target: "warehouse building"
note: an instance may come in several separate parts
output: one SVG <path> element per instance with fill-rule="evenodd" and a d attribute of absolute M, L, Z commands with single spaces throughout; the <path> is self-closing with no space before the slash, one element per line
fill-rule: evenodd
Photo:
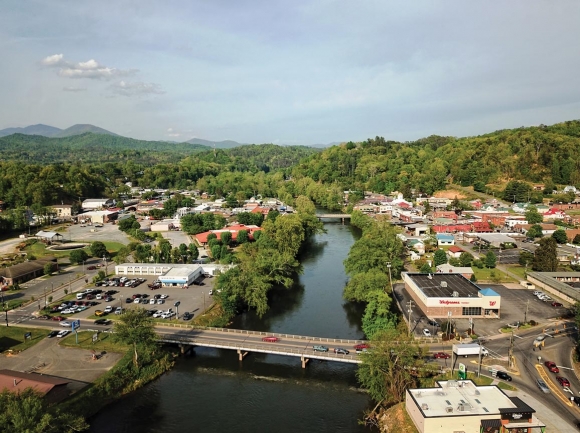
<path fill-rule="evenodd" d="M 460 274 L 452 273 L 436 273 L 432 274 L 414 273 L 403 273 L 402 276 L 405 284 L 405 288 L 413 300 L 428 318 L 447 318 L 450 314 L 455 318 L 500 318 L 501 296 L 490 288 L 482 289 Z"/>

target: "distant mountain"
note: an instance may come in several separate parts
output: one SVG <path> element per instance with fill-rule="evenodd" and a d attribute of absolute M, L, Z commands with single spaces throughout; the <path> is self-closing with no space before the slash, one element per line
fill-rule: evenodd
<path fill-rule="evenodd" d="M 32 125 L 25 127 L 8 128 L 0 130 L 0 137 L 7 136 L 12 134 L 19 133 L 29 135 L 37 135 L 49 137 L 54 137 L 63 130 L 52 126 L 41 124 L 36 125 Z"/>
<path fill-rule="evenodd" d="M 185 142 L 185 143 L 202 145 L 206 146 L 213 147 L 220 149 L 228 149 L 237 147 L 246 145 L 245 144 L 239 143 L 231 140 L 219 141 L 219 142 L 201 139 L 199 138 L 194 138 Z"/>
<path fill-rule="evenodd" d="M 83 134 L 88 132 L 96 134 L 103 134 L 115 136 L 119 136 L 119 135 L 111 132 L 102 128 L 89 124 L 76 124 L 66 129 L 53 136 L 60 138 L 73 136 Z"/>

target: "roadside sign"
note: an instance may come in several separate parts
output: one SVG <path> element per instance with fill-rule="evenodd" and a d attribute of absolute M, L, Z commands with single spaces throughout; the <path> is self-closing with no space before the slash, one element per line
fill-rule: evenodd
<path fill-rule="evenodd" d="M 459 379 L 461 379 L 463 380 L 467 378 L 466 369 L 466 368 L 465 364 L 461 363 L 459 365 L 458 373 Z"/>
<path fill-rule="evenodd" d="M 80 320 L 75 320 L 71 322 L 71 326 L 73 331 L 74 331 L 80 328 Z"/>
<path fill-rule="evenodd" d="M 28 332 L 24 334 L 25 341 L 27 339 L 29 339 L 31 338 L 31 332 Z"/>
<path fill-rule="evenodd" d="M 94 333 L 96 334 L 93 334 L 92 338 L 92 342 L 94 343 L 98 341 L 98 333 Z"/>

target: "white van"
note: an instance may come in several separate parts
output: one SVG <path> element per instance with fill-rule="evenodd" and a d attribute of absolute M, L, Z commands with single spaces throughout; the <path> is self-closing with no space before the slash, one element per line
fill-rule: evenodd
<path fill-rule="evenodd" d="M 82 300 L 84 298 L 85 294 L 83 293 L 77 293 L 76 295 L 76 299 L 78 300 Z"/>

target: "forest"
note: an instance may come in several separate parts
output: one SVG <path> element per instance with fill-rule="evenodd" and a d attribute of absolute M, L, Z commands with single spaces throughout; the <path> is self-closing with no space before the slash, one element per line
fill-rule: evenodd
<path fill-rule="evenodd" d="M 0 139 L 0 148 L 3 158 L 0 162 L 0 198 L 6 209 L 80 202 L 86 198 L 103 197 L 118 198 L 129 192 L 126 181 L 135 186 L 181 190 L 196 189 L 218 197 L 227 197 L 229 202 L 240 201 L 258 195 L 276 197 L 291 205 L 300 194 L 331 210 L 344 207 L 343 191 L 389 193 L 396 190 L 411 198 L 412 191 L 429 194 L 442 189 L 450 182 L 472 187 L 479 192 L 494 189 L 502 194 L 505 181 L 537 182 L 552 185 L 580 185 L 580 121 L 568 121 L 550 126 L 524 127 L 464 138 L 434 136 L 403 143 L 376 137 L 357 143 L 349 142 L 322 150 L 301 146 L 249 145 L 223 150 L 182 143 L 150 142 L 90 133 L 64 138 L 52 138 L 14 134 Z M 519 188 L 516 197 L 527 196 L 527 188 Z"/>

